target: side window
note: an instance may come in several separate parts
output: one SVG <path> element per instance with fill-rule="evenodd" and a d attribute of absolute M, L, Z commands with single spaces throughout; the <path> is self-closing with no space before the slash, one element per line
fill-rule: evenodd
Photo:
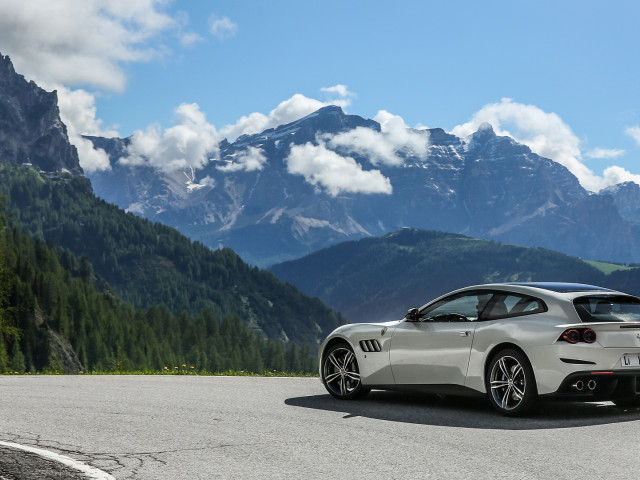
<path fill-rule="evenodd" d="M 489 311 L 484 314 L 484 319 L 489 320 L 538 313 L 546 311 L 546 307 L 542 301 L 533 297 L 515 294 L 500 294 L 495 300 L 491 306 Z"/>
<path fill-rule="evenodd" d="M 476 291 L 471 293 L 467 292 L 443 299 L 421 311 L 421 321 L 449 322 L 460 321 L 476 321 L 493 295 L 491 292 L 481 291 Z"/>

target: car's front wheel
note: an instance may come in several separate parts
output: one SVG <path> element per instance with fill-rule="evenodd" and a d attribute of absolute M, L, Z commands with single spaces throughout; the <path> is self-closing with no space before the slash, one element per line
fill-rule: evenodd
<path fill-rule="evenodd" d="M 346 343 L 341 342 L 333 345 L 326 351 L 323 357 L 322 372 L 322 380 L 328 392 L 333 396 L 339 399 L 352 399 L 360 397 L 368 393 L 369 389 L 364 388 L 361 382 L 360 374 L 356 357 L 351 347 Z"/>
<path fill-rule="evenodd" d="M 518 416 L 531 412 L 537 402 L 537 390 L 533 370 L 528 360 L 524 354 L 514 349 L 504 349 L 492 358 L 488 368 L 488 374 L 485 379 L 488 398 L 492 406 L 500 413 L 507 416 Z"/>

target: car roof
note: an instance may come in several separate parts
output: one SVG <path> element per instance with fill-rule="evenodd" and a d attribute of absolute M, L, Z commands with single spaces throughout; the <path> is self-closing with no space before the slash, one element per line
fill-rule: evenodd
<path fill-rule="evenodd" d="M 615 290 L 597 286 L 585 284 L 575 283 L 551 282 L 515 282 L 511 283 L 506 283 L 501 285 L 530 287 L 547 290 L 554 292 L 561 293 L 588 292 L 615 292 Z"/>
<path fill-rule="evenodd" d="M 481 290 L 500 290 L 523 294 L 544 298 L 557 298 L 572 299 L 585 294 L 616 295 L 622 294 L 627 295 L 622 292 L 602 287 L 592 285 L 575 283 L 561 282 L 513 282 L 509 283 L 502 283 L 484 284 L 466 287 L 450 293 L 456 293 L 464 291 Z"/>
<path fill-rule="evenodd" d="M 449 292 L 434 299 L 419 308 L 422 309 L 433 303 L 451 295 L 467 292 L 487 290 L 511 292 L 528 295 L 540 298 L 544 301 L 549 301 L 556 302 L 561 299 L 571 301 L 577 297 L 591 294 L 602 295 L 629 295 L 622 292 L 597 286 L 585 284 L 562 282 L 513 282 L 509 283 L 498 283 L 474 285 L 462 288 Z"/>

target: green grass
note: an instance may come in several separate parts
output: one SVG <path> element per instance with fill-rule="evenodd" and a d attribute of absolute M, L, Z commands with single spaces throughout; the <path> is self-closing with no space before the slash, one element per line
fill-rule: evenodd
<path fill-rule="evenodd" d="M 593 261 L 585 260 L 585 262 L 596 268 L 606 275 L 607 275 L 615 271 L 622 270 L 630 270 L 634 267 L 630 267 L 623 265 L 611 263 L 598 261 Z"/>

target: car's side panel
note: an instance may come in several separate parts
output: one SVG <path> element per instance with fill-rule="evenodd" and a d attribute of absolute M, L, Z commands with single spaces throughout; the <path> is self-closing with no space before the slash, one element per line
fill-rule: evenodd
<path fill-rule="evenodd" d="M 507 344 L 514 345 L 523 351 L 532 365 L 536 378 L 539 393 L 547 388 L 547 372 L 539 370 L 540 363 L 545 361 L 544 356 L 549 354 L 544 350 L 556 341 L 562 331 L 555 326 L 564 321 L 565 317 L 551 316 L 548 312 L 526 316 L 481 322 L 477 325 L 471 350 L 468 371 L 465 385 L 481 392 L 486 392 L 484 381 L 485 377 L 485 368 L 489 360 L 489 356 L 498 345 Z"/>
<path fill-rule="evenodd" d="M 363 385 L 393 384 L 394 382 L 389 362 L 389 351 L 391 334 L 398 322 L 390 322 L 383 324 L 349 324 L 335 330 L 323 343 L 320 350 L 322 352 L 327 344 L 336 338 L 346 341 L 351 345 L 357 360 Z M 380 347 L 380 351 L 373 350 L 363 351 L 360 341 L 372 341 L 375 340 Z"/>
<path fill-rule="evenodd" d="M 387 338 L 378 339 L 381 347 L 381 352 L 364 352 L 358 343 L 354 348 L 359 364 L 362 384 L 366 386 L 368 385 L 389 384 L 394 383 L 391 369 L 389 363 L 389 349 L 392 338 L 388 337 Z"/>
<path fill-rule="evenodd" d="M 465 385 L 465 379 L 469 362 L 469 355 L 473 339 L 475 324 L 468 322 L 410 322 L 406 321 L 399 324 L 393 332 L 393 337 L 391 341 L 390 361 L 396 384 L 404 385 L 425 384 L 446 384 Z"/>

